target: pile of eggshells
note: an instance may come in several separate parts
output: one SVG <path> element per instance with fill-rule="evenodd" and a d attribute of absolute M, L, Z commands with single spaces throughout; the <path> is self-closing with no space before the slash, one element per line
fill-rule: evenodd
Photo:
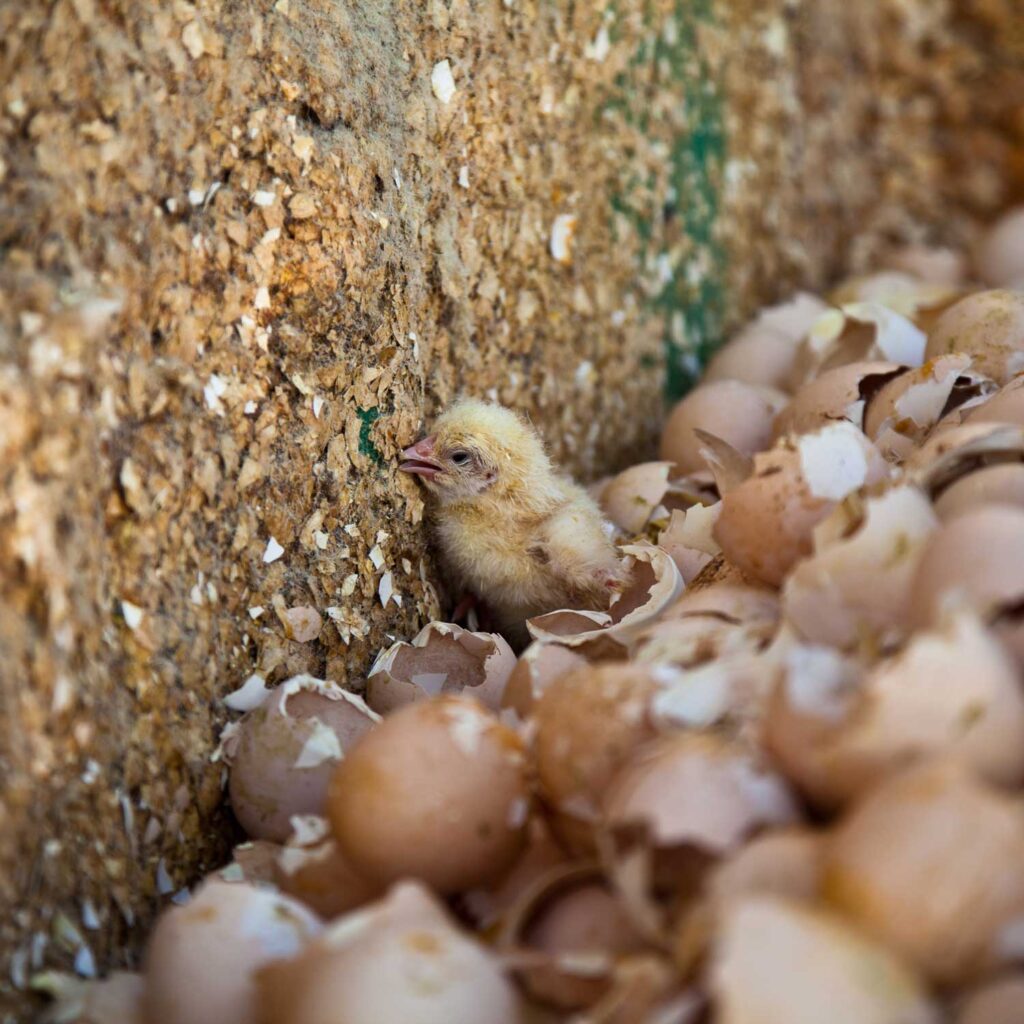
<path fill-rule="evenodd" d="M 360 698 L 329 682 L 298 676 L 268 691 L 257 678 L 228 699 L 244 716 L 229 727 L 217 754 L 229 765 L 231 806 L 252 841 L 156 923 L 140 974 L 66 987 L 60 1006 L 95 1024 L 135 1019 L 142 1024 L 492 1024 L 571 1021 L 592 1024 L 1009 1024 L 1024 1021 L 1024 306 L 1024 214 L 1024 210 L 989 230 L 970 263 L 949 250 L 903 249 L 879 272 L 844 282 L 825 301 L 804 294 L 763 312 L 714 356 L 703 383 L 674 408 L 663 430 L 660 461 L 634 466 L 591 489 L 617 531 L 631 582 L 606 611 L 558 610 L 529 622 L 532 643 L 517 657 L 501 637 L 437 622 L 379 655 Z"/>

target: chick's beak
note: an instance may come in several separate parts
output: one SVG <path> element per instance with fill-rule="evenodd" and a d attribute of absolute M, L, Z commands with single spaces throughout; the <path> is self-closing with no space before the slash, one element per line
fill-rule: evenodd
<path fill-rule="evenodd" d="M 400 471 L 430 479 L 441 472 L 442 468 L 435 458 L 434 452 L 435 436 L 430 436 L 419 441 L 402 452 L 402 462 L 399 467 Z"/>

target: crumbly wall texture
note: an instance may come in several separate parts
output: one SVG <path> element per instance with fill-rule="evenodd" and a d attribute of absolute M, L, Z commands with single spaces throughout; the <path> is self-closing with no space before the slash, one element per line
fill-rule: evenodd
<path fill-rule="evenodd" d="M 847 258 L 866 268 L 891 241 L 961 239 L 971 223 L 1021 192 L 1024 174 L 1021 29 L 1011 1 L 623 0 L 611 6 L 503 0 L 199 2 L 61 0 L 0 8 L 0 943 L 7 962 L 0 993 L 10 1021 L 28 1013 L 24 983 L 45 966 L 91 972 L 134 962 L 155 911 L 223 858 L 236 835 L 223 801 L 223 765 L 210 759 L 227 716 L 221 699 L 256 671 L 271 681 L 305 670 L 359 689 L 375 651 L 440 613 L 444 590 L 431 562 L 423 502 L 414 482 L 395 472 L 396 455 L 458 393 L 494 398 L 529 413 L 566 469 L 590 479 L 650 453 L 665 401 L 689 385 L 708 351 L 761 302 L 835 279 Z"/>

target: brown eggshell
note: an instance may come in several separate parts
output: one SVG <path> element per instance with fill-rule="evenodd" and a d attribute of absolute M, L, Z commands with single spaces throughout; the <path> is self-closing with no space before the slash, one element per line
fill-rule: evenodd
<path fill-rule="evenodd" d="M 710 515 L 704 506 L 696 505 L 687 510 L 673 510 L 665 527 L 658 533 L 657 544 L 672 558 L 685 584 L 691 582 L 715 555 L 718 547 L 709 531 L 718 512 Z M 713 544 L 715 551 L 710 551 L 695 547 L 696 542 L 707 547 Z M 702 521 L 707 523 L 707 531 L 694 529 L 695 524 L 703 525 Z"/>
<path fill-rule="evenodd" d="M 755 472 L 746 482 L 723 498 L 722 509 L 714 528 L 714 536 L 729 561 L 754 578 L 778 587 L 797 560 L 811 553 L 814 527 L 850 492 L 884 478 L 889 471 L 880 455 L 852 424 L 840 422 L 782 444 L 755 458 Z"/>
<path fill-rule="evenodd" d="M 968 512 L 945 523 L 931 535 L 920 558 L 911 589 L 911 607 L 914 620 L 919 626 L 936 621 L 945 606 L 962 602 L 989 615 L 1024 600 L 1024 510 L 995 504 Z"/>
<path fill-rule="evenodd" d="M 462 697 L 438 697 L 397 710 L 353 748 L 334 773 L 327 801 L 327 816 L 341 852 L 359 875 L 381 885 L 405 877 L 420 879 L 443 893 L 475 888 L 498 878 L 512 865 L 523 846 L 530 801 L 521 739 L 476 701 Z"/>
<path fill-rule="evenodd" d="M 293 955 L 322 930 L 319 921 L 300 903 L 272 891 L 240 883 L 208 881 L 198 889 L 189 903 L 163 912 L 150 936 L 144 959 L 145 989 L 143 1002 L 147 1024 L 251 1024 L 257 1017 L 258 1002 L 255 972 L 272 960 Z"/>
<path fill-rule="evenodd" d="M 638 750 L 616 774 L 603 800 L 605 822 L 612 828 L 640 827 L 655 848 L 690 846 L 717 857 L 739 846 L 751 833 L 763 827 L 793 822 L 799 813 L 785 782 L 757 763 L 748 748 L 712 734 L 682 732 L 662 738 Z"/>
<path fill-rule="evenodd" d="M 601 508 L 614 525 L 629 536 L 641 533 L 655 508 L 660 505 L 668 489 L 669 474 L 673 467 L 672 462 L 647 462 L 630 467 L 611 479 L 602 490 L 600 501 Z"/>
<path fill-rule="evenodd" d="M 730 1024 L 918 1024 L 939 1024 L 940 1017 L 917 978 L 885 946 L 872 942 L 840 918 L 795 902 L 758 894 L 739 902 L 727 913 L 710 969 L 710 983 L 720 1021 Z"/>
<path fill-rule="evenodd" d="M 916 759 L 942 752 L 961 757 L 980 776 L 1009 787 L 1024 781 L 1024 692 L 1019 685 L 1016 667 L 1005 651 L 973 615 L 964 612 L 944 623 L 940 630 L 918 633 L 899 654 L 878 663 L 860 681 L 841 680 L 807 662 L 799 667 L 791 660 L 782 685 L 777 689 L 765 723 L 764 741 L 785 774 L 819 807 L 834 808 L 867 791 L 874 783 Z"/>
<path fill-rule="evenodd" d="M 983 402 L 971 406 L 965 413 L 964 421 L 972 423 L 991 422 L 1009 423 L 1024 426 L 1024 375 L 1019 375 L 1011 380 Z"/>
<path fill-rule="evenodd" d="M 497 633 L 472 632 L 454 624 L 434 621 L 423 628 L 411 642 L 398 641 L 378 656 L 367 677 L 366 701 L 373 710 L 383 715 L 407 704 L 442 694 L 461 694 L 474 697 L 490 708 L 497 710 L 509 676 L 515 664 L 515 656 L 505 639 Z"/>
<path fill-rule="evenodd" d="M 903 374 L 906 368 L 893 363 L 883 362 L 855 362 L 829 370 L 802 386 L 776 418 L 773 433 L 777 437 L 814 431 L 831 422 L 845 418 L 858 427 L 862 426 L 865 402 L 888 382 Z"/>
<path fill-rule="evenodd" d="M 993 465 L 981 468 L 959 479 L 941 492 L 934 504 L 936 513 L 942 521 L 948 521 L 967 512 L 994 504 L 1015 506 L 1024 509 L 1024 462 Z"/>
<path fill-rule="evenodd" d="M 950 248 L 919 245 L 908 245 L 890 252 L 885 260 L 889 268 L 927 283 L 940 285 L 959 286 L 964 282 L 967 270 L 965 259 L 959 251 Z"/>
<path fill-rule="evenodd" d="M 296 676 L 272 690 L 260 705 L 245 715 L 225 745 L 226 758 L 230 766 L 229 789 L 232 808 L 240 824 L 252 838 L 281 842 L 289 836 L 291 816 L 321 812 L 333 770 L 351 745 L 380 719 L 361 699 L 333 684 L 307 676 Z"/>
<path fill-rule="evenodd" d="M 231 862 L 211 873 L 209 877 L 217 877 L 224 881 L 258 884 L 276 884 L 275 875 L 276 860 L 282 849 L 281 844 L 260 840 L 256 840 L 240 844 L 233 849 Z"/>
<path fill-rule="evenodd" d="M 983 282 L 993 288 L 1024 288 L 1024 207 L 1016 207 L 1006 212 L 980 236 L 974 255 L 975 269 Z"/>
<path fill-rule="evenodd" d="M 259 973 L 261 1003 L 258 1024 L 481 1024 L 521 1024 L 519 1001 L 493 953 L 456 927 L 434 896 L 416 883 L 405 882 L 395 886 L 382 902 L 340 918 L 294 959 L 274 963 Z"/>
<path fill-rule="evenodd" d="M 551 814 L 556 834 L 574 850 L 590 850 L 593 844 L 592 827 L 599 819 L 600 802 L 609 782 L 634 749 L 655 736 L 655 729 L 649 718 L 648 704 L 656 685 L 648 669 L 626 664 L 601 664 L 572 671 L 553 682 L 534 707 L 536 733 L 533 745 L 534 764 L 540 794 Z"/>
<path fill-rule="evenodd" d="M 1024 369 L 1024 293 L 1005 290 L 992 290 L 972 294 L 953 305 L 941 316 L 929 336 L 926 358 L 931 359 L 953 352 L 962 352 L 971 356 L 974 370 L 1003 385 Z"/>
<path fill-rule="evenodd" d="M 938 984 L 961 984 L 982 976 L 1021 951 L 1019 937 L 1024 916 L 1024 875 L 1019 868 L 1024 854 L 1024 805 L 981 782 L 956 762 L 928 762 L 913 768 L 873 789 L 838 826 L 825 851 L 823 889 L 826 899 L 857 926 L 872 934 Z"/>
<path fill-rule="evenodd" d="M 907 479 L 923 489 L 935 499 L 951 484 L 981 467 L 1008 462 L 1018 463 L 1024 455 L 1024 427 L 1012 424 L 981 422 L 966 422 L 961 425 L 935 432 L 915 451 L 908 457 L 903 467 Z"/>
<path fill-rule="evenodd" d="M 771 443 L 773 418 L 784 402 L 784 397 L 770 390 L 732 380 L 721 380 L 700 386 L 685 397 L 673 408 L 662 432 L 660 455 L 663 460 L 674 462 L 682 474 L 704 469 L 704 461 L 700 453 L 701 443 L 693 431 L 697 427 L 722 439 L 742 453 L 748 455 L 764 449 Z"/>
<path fill-rule="evenodd" d="M 535 641 L 521 654 L 510 676 L 502 697 L 501 706 L 513 709 L 523 719 L 527 718 L 536 703 L 552 682 L 570 670 L 584 666 L 587 660 L 569 647 L 558 644 Z"/>
<path fill-rule="evenodd" d="M 1018 972 L 987 982 L 964 996 L 954 1019 L 954 1024 L 1020 1024 L 1024 1019 L 1024 974 Z"/>

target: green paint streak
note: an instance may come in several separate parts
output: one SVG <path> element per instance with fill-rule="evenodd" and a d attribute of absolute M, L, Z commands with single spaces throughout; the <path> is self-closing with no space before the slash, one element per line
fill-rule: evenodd
<path fill-rule="evenodd" d="M 383 464 L 383 459 L 372 442 L 370 434 L 372 425 L 380 416 L 380 411 L 377 407 L 368 409 L 357 409 L 357 414 L 361 422 L 359 434 L 359 452 L 369 458 L 376 465 Z"/>
<path fill-rule="evenodd" d="M 668 129 L 667 179 L 660 188 L 654 180 L 626 179 L 610 198 L 611 210 L 628 220 L 639 241 L 640 273 L 646 279 L 659 272 L 662 283 L 647 302 L 648 311 L 661 319 L 666 367 L 666 398 L 677 399 L 693 384 L 711 352 L 720 344 L 726 299 L 726 255 L 714 231 L 721 208 L 720 188 L 726 155 L 723 103 L 719 88 L 698 46 L 698 24 L 713 22 L 713 0 L 676 0 L 673 12 L 674 32 L 666 32 L 665 24 L 655 25 L 650 2 L 645 9 L 646 35 L 615 82 L 615 91 L 598 110 L 598 118 L 619 117 L 648 136 L 663 139 Z M 651 118 L 651 104 L 645 101 L 645 90 L 676 92 L 684 111 L 683 126 L 667 126 Z M 682 250 L 682 255 L 673 266 L 668 254 Z M 618 240 L 613 217 L 613 237 Z"/>

